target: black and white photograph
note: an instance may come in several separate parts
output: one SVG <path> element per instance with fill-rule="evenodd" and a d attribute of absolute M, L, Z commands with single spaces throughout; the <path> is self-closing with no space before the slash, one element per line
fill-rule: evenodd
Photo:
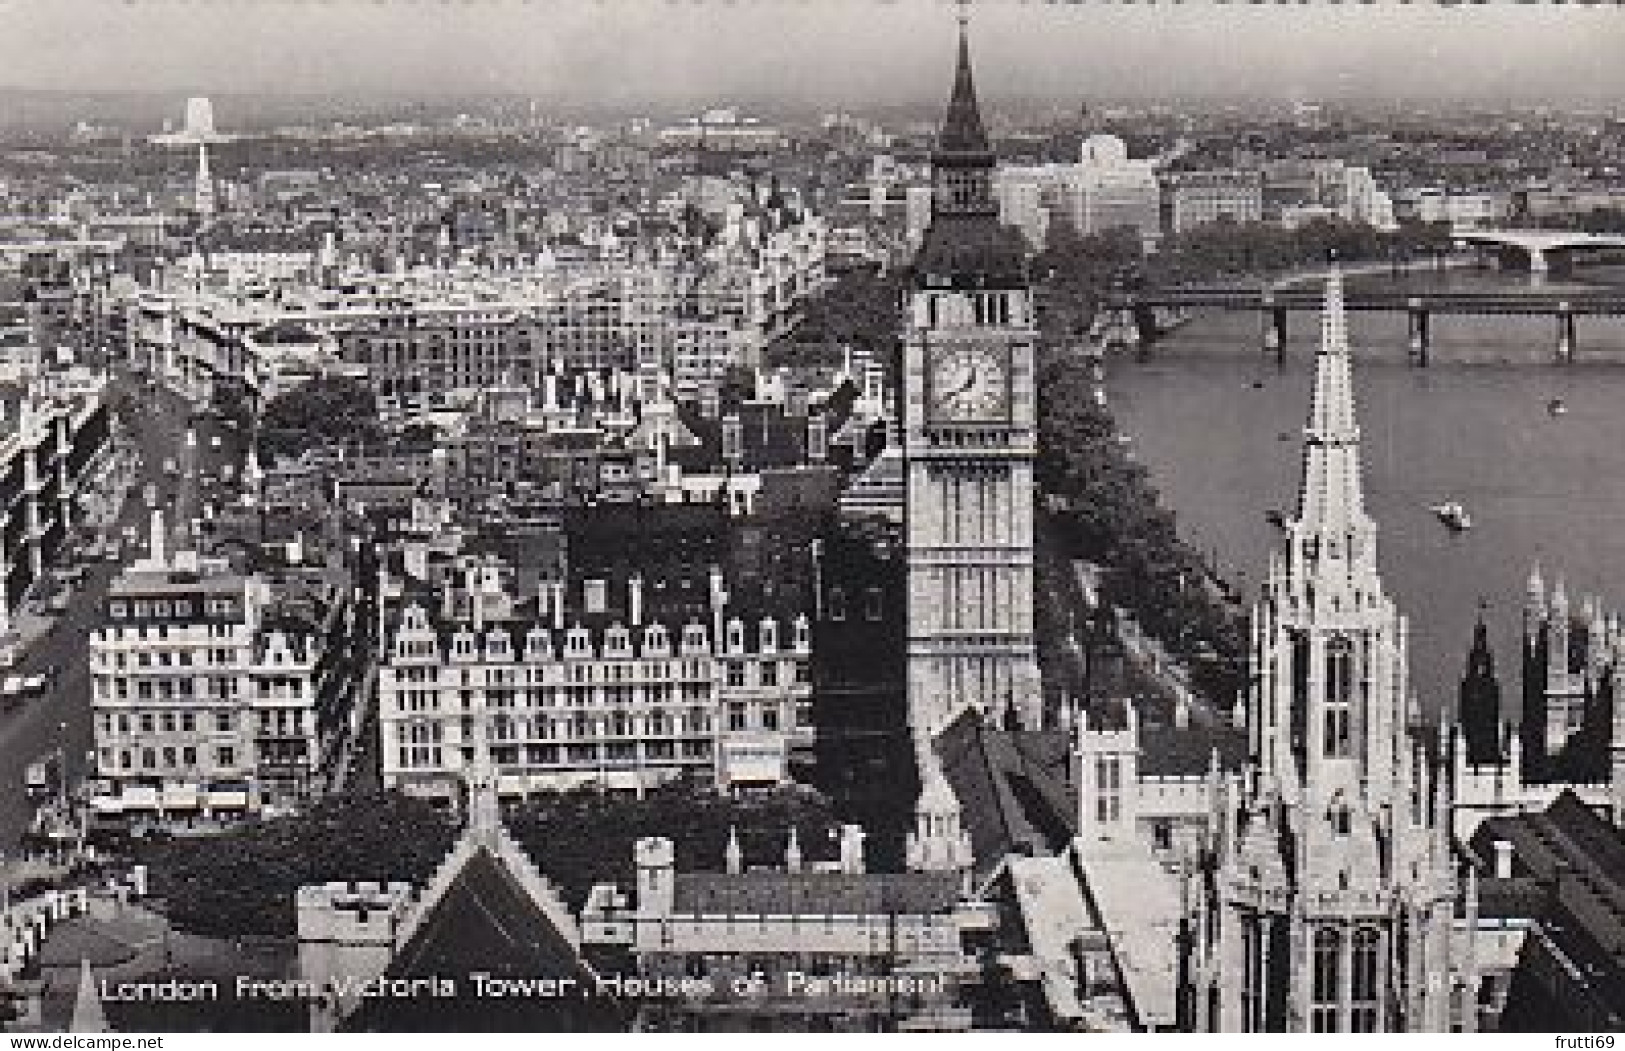
<path fill-rule="evenodd" d="M 1556 3 L 913 0 L 0 0 L 0 1039 L 10 1048 L 203 1049 L 195 1034 L 246 1033 L 255 1048 L 305 1035 L 639 1033 L 1544 1033 L 1526 1047 L 1607 1049 L 1625 1028 L 1625 5 Z"/>

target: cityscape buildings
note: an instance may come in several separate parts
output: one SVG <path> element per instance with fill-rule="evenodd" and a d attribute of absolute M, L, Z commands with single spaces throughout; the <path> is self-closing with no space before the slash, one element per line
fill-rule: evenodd
<path fill-rule="evenodd" d="M 1391 553 L 1418 525 L 1386 502 L 1435 484 L 1394 435 L 1419 403 L 1455 442 L 1441 393 L 1474 386 L 1366 333 L 1407 314 L 1410 345 L 1425 347 L 1430 317 L 1559 324 L 1565 362 L 1498 383 L 1532 418 L 1473 409 L 1513 436 L 1489 455 L 1586 450 L 1587 498 L 1607 507 L 1606 399 L 1575 378 L 1575 350 L 1615 357 L 1625 123 L 1616 113 L 1443 115 L 1338 104 L 1033 106 L 979 91 L 963 11 L 941 120 L 686 101 L 655 115 L 552 114 L 542 97 L 346 110 L 223 134 L 206 98 L 188 100 L 183 127 L 148 139 L 86 117 L 0 150 L 0 747 L 20 791 L 0 795 L 0 1015 L 7 1030 L 688 1031 L 1444 1032 L 1618 1029 L 1625 1020 L 1625 706 L 1617 702 L 1625 633 L 1593 583 L 1612 565 L 1535 568 L 1521 596 L 1515 655 L 1483 595 L 1459 685 L 1441 696 L 1425 674 L 1459 586 L 1417 603 Z M 1481 465 L 1424 516 L 1436 565 L 1489 591 L 1517 538 L 1472 528 L 1468 498 L 1576 560 L 1551 504 Z M 1265 324 L 1275 356 L 1227 372 L 1176 333 L 1209 309 Z M 1296 468 L 1294 503 L 1266 514 L 1249 493 L 1267 458 Z M 173 980 L 208 989 L 230 972 L 251 995 L 147 998 L 124 991 Z M 1169 470 L 1155 437 L 1187 426 L 1203 452 L 1194 471 Z M 1220 462 L 1217 404 L 1250 423 L 1243 463 Z M 1238 506 L 1252 533 L 1210 529 L 1213 496 Z M 1289 311 L 1319 316 L 1312 351 L 1284 338 Z M 1228 564 L 1264 526 L 1273 529 L 1267 562 Z M 1182 409 L 1123 423 L 1162 386 Z M 1302 441 L 1271 412 L 1308 394 Z M 1370 414 L 1374 377 L 1416 376 Z M 1164 503 L 1194 472 L 1199 501 Z"/>

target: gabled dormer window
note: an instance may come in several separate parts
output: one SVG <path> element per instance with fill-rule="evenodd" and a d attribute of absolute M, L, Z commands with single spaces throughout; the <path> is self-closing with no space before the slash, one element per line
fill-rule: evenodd
<path fill-rule="evenodd" d="M 760 651 L 765 654 L 772 654 L 778 651 L 777 622 L 771 618 L 764 618 L 760 625 Z"/>
<path fill-rule="evenodd" d="M 733 619 L 728 622 L 726 629 L 726 644 L 728 653 L 740 653 L 744 651 L 744 635 L 742 622 L 737 619 Z"/>

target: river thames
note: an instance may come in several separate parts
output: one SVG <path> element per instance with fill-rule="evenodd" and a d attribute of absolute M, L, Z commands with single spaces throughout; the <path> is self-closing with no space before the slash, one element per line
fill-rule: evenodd
<path fill-rule="evenodd" d="M 1350 314 L 1367 505 L 1378 526 L 1379 564 L 1387 589 L 1411 623 L 1411 684 L 1426 711 L 1452 707 L 1477 611 L 1484 603 L 1502 684 L 1504 718 L 1517 712 L 1522 598 L 1530 567 L 1538 562 L 1549 584 L 1562 573 L 1574 608 L 1586 593 L 1625 613 L 1625 318 L 1580 320 L 1580 361 L 1567 367 L 1551 363 L 1557 325 L 1551 317 L 1434 317 L 1435 364 L 1425 370 L 1407 365 L 1405 316 Z M 1108 376 L 1110 406 L 1179 522 L 1181 533 L 1216 560 L 1223 574 L 1254 597 L 1278 531 L 1265 518 L 1270 509 L 1294 509 L 1319 319 L 1295 313 L 1284 368 L 1261 352 L 1257 314 L 1204 312 L 1156 346 L 1149 361 L 1112 360 Z M 1443 500 L 1459 500 L 1473 515 L 1472 529 L 1452 535 L 1428 509 Z M 1516 279 L 1471 274 L 1451 276 L 1449 284 L 1506 284 Z M 1556 398 L 1567 407 L 1559 416 L 1547 410 Z"/>

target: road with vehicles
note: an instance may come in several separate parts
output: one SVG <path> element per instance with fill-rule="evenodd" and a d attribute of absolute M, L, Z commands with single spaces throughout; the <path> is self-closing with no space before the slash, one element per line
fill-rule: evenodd
<path fill-rule="evenodd" d="M 147 552 L 150 512 L 142 496 L 146 484 L 155 486 L 161 507 L 171 507 L 179 489 L 179 478 L 164 471 L 165 461 L 178 459 L 190 421 L 188 406 L 177 396 L 151 388 L 131 377 L 118 374 L 108 388 L 111 399 L 128 398 L 130 411 L 124 412 L 126 442 L 138 456 L 136 474 L 115 526 L 106 534 L 122 538 L 133 529 L 137 543 L 123 542 L 121 564 L 99 559 L 89 562 L 66 607 L 47 631 L 26 648 L 17 665 L 2 674 L 27 676 L 59 669 L 43 696 L 33 696 L 12 711 L 0 711 L 0 850 L 12 853 L 31 820 L 34 802 L 25 795 L 24 782 L 28 765 L 59 747 L 63 751 L 66 780 L 71 784 L 85 776 L 87 753 L 92 745 L 87 634 L 99 624 L 109 583 L 124 565 Z M 222 423 L 199 422 L 199 468 L 209 473 L 237 452 L 235 437 Z"/>

